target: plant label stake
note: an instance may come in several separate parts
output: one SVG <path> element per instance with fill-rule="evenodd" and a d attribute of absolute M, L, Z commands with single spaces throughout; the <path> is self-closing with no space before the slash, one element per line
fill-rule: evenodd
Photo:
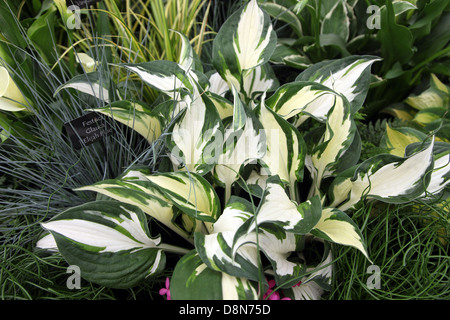
<path fill-rule="evenodd" d="M 85 146 L 89 145 L 111 134 L 113 129 L 105 120 L 103 116 L 95 112 L 91 112 L 64 124 L 64 129 L 71 141 L 74 148 L 78 150 Z"/>

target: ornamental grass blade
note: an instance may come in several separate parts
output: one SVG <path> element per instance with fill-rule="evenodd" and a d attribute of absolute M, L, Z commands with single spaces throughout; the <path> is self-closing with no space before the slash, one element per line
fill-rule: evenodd
<path fill-rule="evenodd" d="M 71 208 L 54 217 L 48 222 L 41 224 L 45 229 L 51 232 L 56 242 L 59 251 L 69 264 L 80 267 L 82 277 L 89 281 L 109 287 L 118 288 L 129 288 L 134 286 L 150 275 L 153 275 L 163 270 L 165 263 L 165 255 L 163 250 L 169 248 L 162 245 L 160 237 L 151 237 L 148 228 L 144 213 L 137 207 L 113 201 L 95 201 L 77 207 Z"/>

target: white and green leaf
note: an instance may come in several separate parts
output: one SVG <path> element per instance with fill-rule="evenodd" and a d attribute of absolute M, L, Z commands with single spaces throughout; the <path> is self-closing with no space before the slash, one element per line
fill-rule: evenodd
<path fill-rule="evenodd" d="M 340 210 L 333 208 L 323 208 L 321 217 L 319 221 L 311 232 L 314 236 L 339 244 L 356 248 L 364 254 L 367 259 L 369 259 L 366 245 L 360 230 L 359 228 L 349 216 Z"/>
<path fill-rule="evenodd" d="M 261 275 L 258 266 L 258 252 L 255 241 L 255 233 L 246 234 L 239 238 L 239 245 L 234 243 L 236 232 L 245 222 L 253 216 L 251 205 L 241 198 L 232 197 L 228 203 L 219 219 L 214 223 L 212 233 L 206 235 L 202 233 L 195 233 L 195 245 L 198 253 L 202 260 L 208 267 L 217 271 L 225 272 L 230 275 L 238 277 L 242 277 L 257 281 Z"/>
<path fill-rule="evenodd" d="M 276 34 L 273 29 L 269 15 L 260 8 L 256 0 L 251 0 L 244 6 L 233 14 L 222 26 L 213 42 L 213 65 L 222 77 L 230 86 L 234 85 L 240 92 L 243 87 L 243 77 L 245 72 L 265 63 L 269 61 L 276 45 Z"/>
<path fill-rule="evenodd" d="M 102 100 L 106 103 L 110 103 L 110 93 L 108 89 L 108 83 L 104 82 L 97 72 L 90 72 L 92 73 L 81 74 L 75 76 L 64 84 L 58 87 L 54 93 L 55 97 L 61 90 L 71 88 L 86 94 L 93 96 L 98 99 Z"/>
<path fill-rule="evenodd" d="M 264 129 L 266 138 L 266 144 L 267 148 L 264 157 L 260 160 L 263 167 L 263 174 L 268 175 L 278 175 L 282 181 L 288 185 L 291 191 L 291 198 L 296 199 L 295 195 L 296 191 L 296 182 L 303 178 L 303 172 L 304 160 L 306 152 L 306 146 L 303 138 L 295 127 L 272 110 L 266 106 L 263 98 L 258 109 L 259 113 L 258 117 Z"/>
<path fill-rule="evenodd" d="M 273 95 L 266 100 L 267 106 L 273 110 L 287 121 L 295 116 L 301 116 L 302 120 L 311 116 L 324 123 L 327 115 L 333 104 L 335 93 L 331 89 L 318 83 L 312 82 L 304 82 L 297 81 L 288 83 L 278 88 Z"/>
<path fill-rule="evenodd" d="M 313 149 L 307 156 L 306 166 L 310 171 L 313 181 L 311 196 L 316 194 L 320 196 L 319 188 L 323 179 L 334 175 L 338 168 L 342 156 L 349 148 L 352 144 L 356 131 L 356 127 L 351 113 L 350 106 L 345 98 L 339 95 L 334 96 L 334 104 L 327 116 L 326 125 L 326 129 L 321 139 Z"/>
<path fill-rule="evenodd" d="M 336 180 L 332 184 L 330 189 L 333 194 L 331 197 L 334 201 L 331 205 L 343 211 L 353 208 L 362 198 L 373 199 L 391 203 L 401 203 L 406 202 L 422 194 L 429 183 L 430 179 L 430 173 L 433 168 L 433 150 L 434 140 L 422 150 L 404 158 L 386 154 L 381 154 L 370 158 L 355 168 L 342 173 L 342 177 L 337 176 Z M 349 172 L 353 170 L 353 175 L 349 177 Z"/>
<path fill-rule="evenodd" d="M 196 251 L 193 250 L 181 258 L 178 262 L 174 270 L 171 280 L 170 290 L 172 299 L 177 300 L 190 300 L 194 299 L 203 300 L 254 300 L 258 299 L 258 291 L 254 283 L 245 278 L 240 278 L 231 276 L 226 273 L 214 270 L 208 267 L 202 260 Z"/>
<path fill-rule="evenodd" d="M 147 141 L 152 142 L 158 138 L 159 138 L 162 132 L 162 126 L 160 118 L 154 114 L 154 112 L 148 107 L 141 103 L 131 101 L 123 100 L 121 101 L 113 102 L 111 104 L 101 108 L 92 109 L 92 110 L 103 114 L 119 122 L 124 124 L 134 130 L 147 140 Z"/>
<path fill-rule="evenodd" d="M 56 216 L 49 221 L 42 224 L 43 228 L 49 231 L 53 235 L 59 251 L 69 264 L 76 265 L 80 267 L 82 277 L 88 280 L 108 287 L 121 288 L 128 288 L 134 286 L 148 276 L 161 271 L 165 263 L 165 256 L 163 250 L 167 250 L 185 254 L 187 250 L 163 244 L 159 237 L 151 237 L 147 225 L 147 221 L 143 212 L 137 207 L 113 201 L 96 201 L 69 209 Z"/>
<path fill-rule="evenodd" d="M 188 105 L 184 113 L 169 129 L 170 134 L 167 138 L 167 144 L 170 151 L 170 157 L 174 165 L 180 170 L 185 170 L 203 175 L 211 171 L 211 170 L 217 162 L 223 140 L 223 125 L 219 114 L 215 106 L 208 97 L 196 94 Z"/>
<path fill-rule="evenodd" d="M 314 81 L 322 84 L 345 97 L 351 104 L 353 113 L 359 110 L 364 101 L 368 91 L 370 83 L 370 68 L 372 64 L 381 59 L 371 56 L 351 56 L 345 58 L 320 62 L 315 64 L 304 71 L 296 78 L 296 81 Z M 330 102 L 333 96 L 325 96 L 321 102 L 325 104 L 332 105 Z M 329 113 L 325 112 L 322 115 Z"/>

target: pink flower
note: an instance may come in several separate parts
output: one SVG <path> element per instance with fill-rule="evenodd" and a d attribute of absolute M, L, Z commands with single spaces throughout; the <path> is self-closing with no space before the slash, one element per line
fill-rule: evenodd
<path fill-rule="evenodd" d="M 159 294 L 163 296 L 165 295 L 167 296 L 167 300 L 171 300 L 170 290 L 169 289 L 170 284 L 170 280 L 167 276 L 165 283 L 165 288 L 161 288 L 159 291 Z"/>
<path fill-rule="evenodd" d="M 269 282 L 268 280 L 269 288 L 265 294 L 264 293 L 263 299 L 274 300 L 291 300 L 291 299 L 287 297 L 281 298 L 280 294 L 277 292 L 272 290 L 273 286 L 274 288 L 276 284 L 275 280 L 270 280 Z"/>

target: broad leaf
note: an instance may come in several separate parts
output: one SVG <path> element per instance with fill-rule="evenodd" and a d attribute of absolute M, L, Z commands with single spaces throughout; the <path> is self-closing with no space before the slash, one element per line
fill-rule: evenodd
<path fill-rule="evenodd" d="M 351 104 L 353 113 L 360 109 L 364 101 L 368 91 L 370 82 L 370 65 L 381 59 L 371 56 L 351 56 L 345 58 L 329 61 L 325 61 L 315 64 L 304 71 L 296 78 L 296 81 L 312 81 L 320 83 L 345 97 Z M 329 106 L 329 108 L 333 105 L 331 101 L 333 97 L 329 95 L 324 97 L 321 102 Z M 326 110 L 322 116 L 328 113 Z"/>
<path fill-rule="evenodd" d="M 252 0 L 247 4 L 233 14 L 222 26 L 213 42 L 213 63 L 215 68 L 226 82 L 228 82 L 229 86 L 233 85 L 241 92 L 244 84 L 243 79 L 246 72 L 252 72 L 252 69 L 269 61 L 270 57 L 275 49 L 276 41 L 276 35 L 271 24 L 269 15 L 262 10 L 258 5 L 256 0 Z"/>
<path fill-rule="evenodd" d="M 365 243 L 361 232 L 356 224 L 343 212 L 334 208 L 323 208 L 321 217 L 319 221 L 311 232 L 314 235 L 325 240 L 347 246 L 351 246 L 359 250 L 369 259 Z"/>
<path fill-rule="evenodd" d="M 41 226 L 48 230 L 53 235 L 60 252 L 69 264 L 79 266 L 81 270 L 81 276 L 88 280 L 105 286 L 117 288 L 128 288 L 134 286 L 148 276 L 161 271 L 165 263 L 164 249 L 173 249 L 175 248 L 161 244 L 161 239 L 150 236 L 145 215 L 141 210 L 134 206 L 118 203 L 114 201 L 96 201 L 66 210 Z"/>
<path fill-rule="evenodd" d="M 298 204 L 289 198 L 284 189 L 280 183 L 278 176 L 272 176 L 267 181 L 267 185 L 260 205 L 253 221 L 249 226 L 247 232 L 251 232 L 260 226 L 267 224 L 274 224 L 283 228 L 285 231 L 300 235 L 306 234 L 312 230 L 319 220 L 321 216 L 322 207 L 318 197 L 314 197 L 308 201 Z"/>
<path fill-rule="evenodd" d="M 274 94 L 266 100 L 267 106 L 273 110 L 282 117 L 287 120 L 299 114 L 303 115 L 302 119 L 312 116 L 318 120 L 324 122 L 329 111 L 332 106 L 335 93 L 327 87 L 315 82 L 299 82 L 301 81 L 288 83 L 278 88 Z"/>
<path fill-rule="evenodd" d="M 292 193 L 291 197 L 295 198 L 296 182 L 303 178 L 303 168 L 306 151 L 306 146 L 304 141 L 298 130 L 292 125 L 272 110 L 267 107 L 263 98 L 258 109 L 259 113 L 258 117 L 264 129 L 266 137 L 266 143 L 267 149 L 264 156 L 261 160 L 264 170 L 263 174 L 268 175 L 278 175 L 283 182 L 288 184 Z"/>
<path fill-rule="evenodd" d="M 108 87 L 108 83 L 103 82 L 101 76 L 100 78 L 98 72 L 94 72 L 90 73 L 77 75 L 64 84 L 58 87 L 53 95 L 56 96 L 61 90 L 65 89 L 72 88 L 95 97 L 108 103 L 110 102 L 109 92 Z"/>
<path fill-rule="evenodd" d="M 307 157 L 306 165 L 311 173 L 313 180 L 313 187 L 316 190 L 309 195 L 311 196 L 315 194 L 320 195 L 319 189 L 322 181 L 325 177 L 333 176 L 337 170 L 343 155 L 349 148 L 352 145 L 356 130 L 356 126 L 354 123 L 349 104 L 346 99 L 336 94 L 334 98 L 334 104 L 327 116 L 325 132 L 319 142 Z"/>
<path fill-rule="evenodd" d="M 429 174 L 433 167 L 433 152 L 434 138 L 432 142 L 426 148 L 410 156 L 404 158 L 386 154 L 381 154 L 373 157 L 365 161 L 354 169 L 354 174 L 349 176 L 350 169 L 335 179 L 330 187 L 332 203 L 331 206 L 336 207 L 343 211 L 347 210 L 353 207 L 364 197 L 368 199 L 376 199 L 387 202 L 394 203 L 401 203 L 412 199 L 422 194 L 429 182 L 430 178 Z M 339 206 L 338 206 L 341 202 L 345 202 Z"/>
<path fill-rule="evenodd" d="M 203 175 L 209 172 L 217 162 L 223 140 L 223 125 L 219 113 L 214 105 L 208 97 L 195 94 L 192 101 L 188 103 L 183 115 L 169 128 L 170 135 L 167 138 L 167 144 L 170 151 L 171 160 L 178 169 L 193 172 Z"/>
<path fill-rule="evenodd" d="M 147 141 L 152 142 L 161 136 L 162 128 L 161 121 L 150 108 L 140 103 L 124 100 L 121 101 L 113 102 L 111 104 L 101 108 L 92 109 L 92 110 L 103 114 L 112 118 L 113 119 L 122 123 L 134 130 L 147 140 Z"/>
<path fill-rule="evenodd" d="M 228 203 L 219 219 L 214 223 L 212 233 L 207 235 L 200 233 L 195 233 L 195 245 L 199 255 L 207 266 L 217 271 L 225 272 L 233 276 L 246 278 L 257 281 L 261 275 L 258 266 L 258 252 L 255 241 L 255 233 L 250 233 L 241 237 L 240 236 L 238 248 L 234 251 L 234 240 L 236 232 L 247 220 L 253 216 L 251 204 L 243 199 L 232 197 Z"/>
<path fill-rule="evenodd" d="M 172 275 L 170 288 L 172 299 L 177 300 L 253 300 L 258 299 L 258 294 L 254 284 L 247 279 L 243 278 L 237 278 L 221 272 L 211 269 L 204 264 L 194 249 L 179 260 Z"/>

